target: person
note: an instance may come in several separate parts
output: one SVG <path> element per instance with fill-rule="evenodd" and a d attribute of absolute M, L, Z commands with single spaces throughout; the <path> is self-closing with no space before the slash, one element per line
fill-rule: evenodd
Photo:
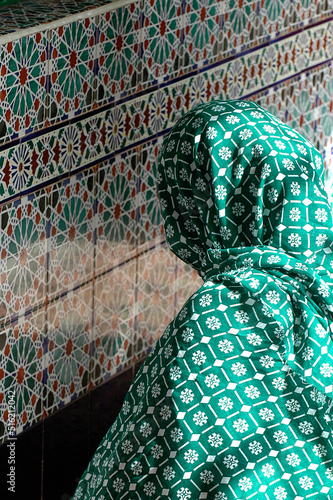
<path fill-rule="evenodd" d="M 163 143 L 158 166 L 158 189 L 167 240 L 172 251 L 200 273 L 204 284 L 185 304 L 157 342 L 132 384 L 118 417 L 105 436 L 78 484 L 74 499 L 96 500 L 117 499 L 227 500 L 236 499 L 275 500 L 312 498 L 333 499 L 332 401 L 333 381 L 333 291 L 333 253 L 332 216 L 324 186 L 324 171 L 322 156 L 305 138 L 255 103 L 235 100 L 210 102 L 192 109 L 171 130 Z"/>

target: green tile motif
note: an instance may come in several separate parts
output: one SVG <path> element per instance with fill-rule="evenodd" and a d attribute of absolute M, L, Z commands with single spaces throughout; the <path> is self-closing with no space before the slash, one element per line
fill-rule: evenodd
<path fill-rule="evenodd" d="M 50 43 L 50 52 L 51 56 L 50 63 L 50 80 L 51 84 L 50 91 L 50 110 L 49 121 L 52 122 L 62 120 L 91 108 L 96 99 L 94 84 L 94 63 L 96 56 L 95 29 L 95 19 L 87 19 L 59 27 L 51 32 Z"/>
<path fill-rule="evenodd" d="M 19 39 L 0 46 L 1 74 L 0 78 L 1 86 L 0 99 L 1 103 L 0 110 L 0 138 L 3 143 L 16 136 L 21 135 L 23 130 L 27 132 L 41 128 L 45 122 L 46 112 L 45 106 L 47 91 L 46 92 L 47 70 L 47 37 L 45 33 L 36 33 L 38 34 L 23 37 Z"/>
<path fill-rule="evenodd" d="M 143 68 L 142 72 L 141 81 L 142 86 L 148 86 L 154 83 L 175 77 L 179 75 L 181 70 L 181 58 L 179 51 L 182 24 L 181 11 L 181 0 L 157 0 L 153 2 L 141 2 L 141 8 L 143 12 L 144 23 L 142 29 L 142 48 L 143 52 L 142 59 Z"/>
<path fill-rule="evenodd" d="M 98 70 L 97 77 L 97 100 L 99 104 L 110 102 L 121 97 L 135 92 L 139 83 L 140 75 L 138 64 L 140 41 L 140 14 L 139 3 L 134 3 L 128 6 L 124 6 L 100 16 L 97 25 L 99 33 L 99 41 L 97 53 Z"/>

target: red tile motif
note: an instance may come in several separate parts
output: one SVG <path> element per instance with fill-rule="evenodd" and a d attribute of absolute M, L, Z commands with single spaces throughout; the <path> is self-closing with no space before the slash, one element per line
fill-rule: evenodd
<path fill-rule="evenodd" d="M 210 64 L 217 61 L 221 58 L 222 46 L 223 28 L 223 16 L 224 2 L 212 2 L 209 0 L 186 0 L 185 4 L 184 25 L 184 40 L 183 67 L 185 71 L 191 71 L 195 68 L 200 68 L 206 64 Z"/>
<path fill-rule="evenodd" d="M 143 20 L 141 32 L 142 40 L 141 46 L 142 52 L 142 69 L 140 81 L 142 87 L 149 87 L 155 83 L 170 79 L 178 76 L 181 72 L 182 67 L 181 62 L 182 58 L 179 50 L 182 32 L 182 4 L 181 0 L 152 0 L 148 2 L 142 0 L 141 5 Z"/>
<path fill-rule="evenodd" d="M 323 152 L 328 172 L 328 187 L 333 195 L 332 126 L 333 96 L 333 27 L 332 10 L 326 0 L 300 1 L 275 0 L 266 2 L 139 0 L 122 7 L 110 4 L 97 14 L 90 10 L 75 21 L 66 19 L 56 26 L 44 25 L 28 35 L 15 36 L 12 42 L 0 37 L 0 220 L 1 226 L 0 297 L 0 443 L 8 437 L 5 392 L 15 385 L 17 392 L 17 432 L 21 431 L 119 371 L 149 351 L 175 313 L 200 284 L 198 276 L 170 253 L 164 244 L 164 233 L 156 193 L 156 160 L 163 137 L 180 117 L 195 105 L 212 99 L 241 98 L 253 99 L 302 133 Z M 7 18 L 1 10 L 0 34 L 10 32 L 14 21 L 9 8 Z M 47 0 L 39 0 L 40 13 L 27 0 L 26 11 L 47 18 Z M 59 0 L 57 10 L 67 13 L 68 0 Z M 17 12 L 16 25 L 22 28 L 26 22 Z M 85 1 L 80 3 L 85 8 L 103 3 Z"/>

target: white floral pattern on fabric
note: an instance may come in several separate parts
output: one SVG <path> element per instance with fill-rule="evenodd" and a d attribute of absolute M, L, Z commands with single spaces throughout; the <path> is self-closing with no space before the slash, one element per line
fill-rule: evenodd
<path fill-rule="evenodd" d="M 332 440 L 333 348 L 331 337 L 333 333 L 333 252 L 332 219 L 323 184 L 323 164 L 318 151 L 301 136 L 253 102 L 217 101 L 195 107 L 168 135 L 163 145 L 158 165 L 159 193 L 168 242 L 172 251 L 198 271 L 204 280 L 203 286 L 191 297 L 159 340 L 136 376 L 119 415 L 100 445 L 79 483 L 73 500 L 135 500 L 164 498 L 187 500 L 202 498 L 217 500 L 255 499 L 292 500 L 298 498 L 333 499 L 333 444 Z"/>

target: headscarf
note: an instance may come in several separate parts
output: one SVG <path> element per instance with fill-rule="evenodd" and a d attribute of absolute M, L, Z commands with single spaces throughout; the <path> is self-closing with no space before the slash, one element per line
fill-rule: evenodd
<path fill-rule="evenodd" d="M 331 407 L 333 382 L 332 313 L 332 219 L 323 182 L 323 164 L 320 154 L 307 140 L 254 103 L 234 101 L 203 104 L 189 112 L 170 132 L 163 145 L 158 166 L 159 193 L 168 243 L 175 254 L 196 268 L 205 282 L 187 302 L 159 339 L 135 378 L 118 416 L 101 443 L 77 487 L 74 500 L 100 498 L 125 499 L 162 497 L 187 499 L 202 498 L 303 498 L 304 494 L 328 497 L 333 476 Z"/>
<path fill-rule="evenodd" d="M 285 345 L 285 358 L 290 367 L 320 391 L 333 396 L 333 350 L 331 337 L 333 332 L 333 243 L 332 216 L 324 184 L 324 165 L 319 151 L 301 135 L 255 103 L 236 101 L 216 101 L 196 107 L 177 123 L 164 142 L 159 158 L 158 175 L 158 189 L 167 240 L 171 249 L 177 256 L 197 270 L 205 281 L 221 282 L 233 280 L 241 284 L 262 302 L 267 315 L 274 316 L 281 327 L 280 339 Z M 287 293 L 286 303 L 280 303 L 278 297 L 282 289 Z M 312 356 L 306 356 L 306 352 L 312 352 Z"/>

